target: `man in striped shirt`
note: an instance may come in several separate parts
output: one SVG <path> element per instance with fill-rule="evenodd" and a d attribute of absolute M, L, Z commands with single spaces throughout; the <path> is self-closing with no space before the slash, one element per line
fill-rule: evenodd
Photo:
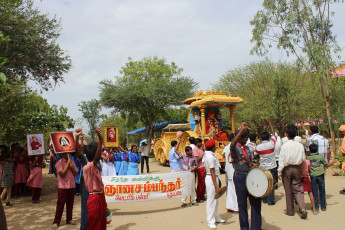
<path fill-rule="evenodd" d="M 275 185 L 278 181 L 277 168 L 276 157 L 275 146 L 277 141 L 275 135 L 274 137 L 275 132 L 270 120 L 268 118 L 267 121 L 270 127 L 272 135 L 271 140 L 268 132 L 264 132 L 260 134 L 260 137 L 262 141 L 261 144 L 257 145 L 256 150 L 255 148 L 255 153 L 259 155 L 260 161 L 260 166 L 266 169 L 270 170 L 274 179 L 274 183 Z M 263 203 L 267 203 L 269 205 L 275 205 L 274 190 L 274 188 L 271 193 L 266 197 L 263 198 Z"/>

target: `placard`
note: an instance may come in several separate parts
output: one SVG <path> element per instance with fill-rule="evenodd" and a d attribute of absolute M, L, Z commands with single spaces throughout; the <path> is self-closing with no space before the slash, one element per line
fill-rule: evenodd
<path fill-rule="evenodd" d="M 42 134 L 27 134 L 27 143 L 28 155 L 41 155 L 45 154 L 44 143 L 44 135 Z"/>
<path fill-rule="evenodd" d="M 105 147 L 118 147 L 119 145 L 118 127 L 116 126 L 105 126 L 104 129 L 104 143 Z"/>
<path fill-rule="evenodd" d="M 55 153 L 61 153 L 70 152 L 74 152 L 75 150 L 75 144 L 74 133 L 71 131 L 68 131 L 64 132 L 54 132 L 50 133 L 51 140 L 53 144 L 53 146 Z"/>

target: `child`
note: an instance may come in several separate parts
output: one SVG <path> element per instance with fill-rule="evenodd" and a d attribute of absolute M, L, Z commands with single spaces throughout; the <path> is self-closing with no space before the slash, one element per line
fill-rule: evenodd
<path fill-rule="evenodd" d="M 220 189 L 219 186 L 220 164 L 217 158 L 214 153 L 216 149 L 215 140 L 210 140 L 205 143 L 206 150 L 204 157 L 205 157 L 204 162 L 206 173 L 205 181 L 206 187 L 206 191 L 208 196 L 207 198 L 206 205 L 207 221 L 209 229 L 216 229 L 216 223 L 222 223 L 226 222 L 220 216 L 218 212 L 218 199 L 213 198 Z"/>
<path fill-rule="evenodd" d="M 15 179 L 14 192 L 14 196 L 17 197 L 19 190 L 19 186 L 23 187 L 22 188 L 23 193 L 27 193 L 26 192 L 27 189 L 25 185 L 27 182 L 27 161 L 26 152 L 24 149 L 20 149 L 19 152 L 19 156 L 16 156 L 15 159 L 16 164 L 15 173 Z"/>
<path fill-rule="evenodd" d="M 61 154 L 63 158 L 58 161 L 55 165 L 58 181 L 58 195 L 56 211 L 55 218 L 53 224 L 52 229 L 57 229 L 59 226 L 63 212 L 65 203 L 66 203 L 67 215 L 66 222 L 67 224 L 76 225 L 72 220 L 72 216 L 74 200 L 75 192 L 75 178 L 73 178 L 79 174 L 74 163 L 71 159 L 68 152 L 67 154 L 66 152 Z"/>
<path fill-rule="evenodd" d="M 311 162 L 307 159 L 303 161 L 301 165 L 301 181 L 303 186 L 304 192 L 308 192 L 313 209 L 313 214 L 316 215 L 319 213 L 315 208 L 315 204 L 314 197 L 312 192 L 312 188 L 311 183 L 309 177 L 310 163 Z"/>
<path fill-rule="evenodd" d="M 102 171 L 102 176 L 116 176 L 116 172 L 114 162 L 114 157 L 112 152 L 107 147 L 102 153 L 103 164 Z"/>
<path fill-rule="evenodd" d="M 77 168 L 78 173 L 76 177 L 75 175 L 75 195 L 80 195 L 80 184 L 81 174 L 82 168 L 81 163 L 78 157 L 74 156 L 71 157 Z"/>
<path fill-rule="evenodd" d="M 196 198 L 195 181 L 194 171 L 198 168 L 197 165 L 195 157 L 193 155 L 192 147 L 188 146 L 185 149 L 185 153 L 187 153 L 182 156 L 183 170 L 184 171 L 189 171 L 193 173 L 192 180 L 191 190 L 192 205 L 198 205 L 198 203 L 196 201 L 197 196 Z M 189 197 L 186 197 L 182 198 L 182 203 L 181 207 L 186 207 L 187 205 L 187 198 Z"/>
<path fill-rule="evenodd" d="M 27 181 L 27 186 L 31 187 L 32 195 L 32 204 L 36 204 L 40 203 L 40 198 L 43 181 L 42 172 L 42 168 L 46 167 L 45 166 L 45 162 L 43 158 L 43 156 L 32 156 L 29 161 L 30 173 L 30 175 Z"/>
<path fill-rule="evenodd" d="M 4 200 L 7 193 L 6 206 L 14 206 L 10 202 L 12 186 L 14 183 L 14 160 L 6 149 L 2 151 L 2 156 L 4 160 L 2 162 L 2 173 L 1 186 L 3 189 L 1 196 L 1 199 Z"/>
<path fill-rule="evenodd" d="M 114 150 L 115 150 L 114 155 L 114 162 L 116 173 L 117 176 L 119 173 L 120 168 L 121 164 L 121 158 L 120 154 L 121 155 L 118 148 L 115 147 Z"/>
<path fill-rule="evenodd" d="M 137 150 L 137 146 L 132 144 L 131 151 L 122 150 L 127 154 L 128 158 L 128 166 L 127 175 L 139 175 L 139 165 L 141 161 L 141 156 L 138 152 Z"/>
<path fill-rule="evenodd" d="M 125 151 L 120 145 L 120 149 L 119 154 L 121 159 L 121 163 L 118 175 L 119 176 L 127 175 L 128 165 L 128 158 L 126 153 L 123 152 Z"/>
<path fill-rule="evenodd" d="M 326 162 L 325 157 L 318 154 L 318 145 L 316 144 L 310 144 L 309 149 L 310 151 L 310 155 L 306 158 L 311 161 L 310 162 L 311 165 L 310 170 L 311 183 L 312 187 L 312 192 L 315 200 L 318 201 L 320 197 L 321 207 L 321 211 L 326 211 L 326 196 L 325 189 L 324 176 L 325 170 L 324 172 L 324 167 L 328 167 L 332 165 L 336 162 L 336 160 L 328 163 Z M 319 202 L 314 202 L 315 204 L 315 209 L 318 213 L 319 209 Z"/>
<path fill-rule="evenodd" d="M 99 138 L 98 144 L 95 142 L 91 142 L 87 147 L 86 153 L 88 161 L 87 165 L 83 167 L 83 171 L 85 186 L 90 195 L 89 196 L 87 203 L 88 216 L 87 229 L 91 230 L 95 229 L 100 230 L 106 229 L 107 217 L 107 205 L 105 200 L 105 196 L 103 191 L 104 187 L 101 176 L 96 166 L 101 157 L 101 152 L 103 140 L 101 133 L 101 129 L 97 127 L 96 132 Z"/>

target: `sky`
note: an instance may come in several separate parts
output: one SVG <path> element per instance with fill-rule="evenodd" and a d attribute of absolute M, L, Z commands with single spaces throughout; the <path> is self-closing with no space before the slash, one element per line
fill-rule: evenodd
<path fill-rule="evenodd" d="M 211 89 L 221 76 L 231 69 L 264 58 L 250 55 L 250 51 L 253 46 L 250 42 L 252 29 L 249 23 L 253 18 L 256 12 L 261 9 L 262 1 L 255 0 L 111 0 L 34 0 L 36 6 L 44 13 L 61 18 L 61 35 L 58 41 L 62 49 L 66 51 L 71 57 L 73 68 L 64 76 L 65 84 L 61 83 L 52 90 L 43 93 L 43 97 L 47 99 L 49 104 L 63 105 L 69 109 L 68 115 L 76 120 L 82 116 L 77 103 L 94 99 L 99 99 L 99 81 L 106 79 L 114 79 L 114 76 L 120 76 L 119 70 L 128 62 L 128 57 L 138 60 L 148 56 L 157 56 L 161 58 L 166 58 L 167 62 L 174 62 L 180 67 L 184 69 L 183 75 L 192 77 L 199 85 L 199 89 Z M 345 47 L 345 32 L 343 24 L 343 12 L 345 12 L 345 4 L 335 6 L 334 26 L 333 30 L 338 36 L 338 42 L 341 47 Z M 284 51 L 273 50 L 267 57 L 275 62 L 286 60 Z M 341 59 L 345 60 L 344 51 Z M 104 113 L 110 113 L 105 108 Z"/>

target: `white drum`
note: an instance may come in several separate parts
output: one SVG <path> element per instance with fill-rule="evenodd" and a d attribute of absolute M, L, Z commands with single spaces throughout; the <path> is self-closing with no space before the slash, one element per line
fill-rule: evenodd
<path fill-rule="evenodd" d="M 246 178 L 246 186 L 248 191 L 252 196 L 260 198 L 263 197 L 268 196 L 271 192 L 273 188 L 273 177 L 270 171 L 264 168 L 258 167 L 260 168 L 254 168 L 250 170 Z"/>

